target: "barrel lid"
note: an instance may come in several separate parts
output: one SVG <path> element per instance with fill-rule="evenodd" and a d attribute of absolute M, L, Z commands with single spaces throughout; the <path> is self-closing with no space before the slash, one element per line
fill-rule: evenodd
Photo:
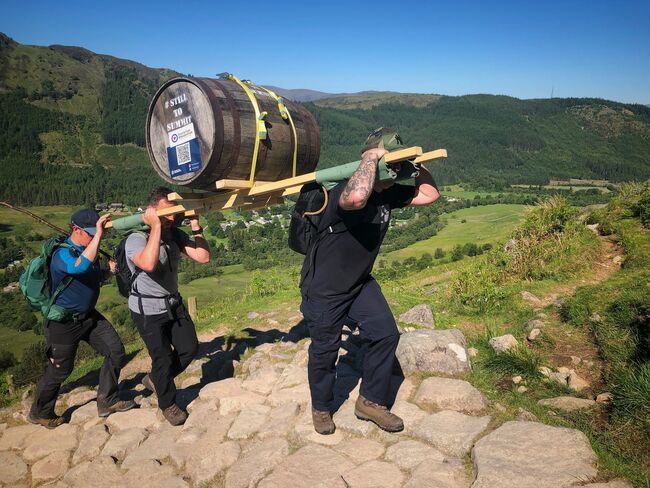
<path fill-rule="evenodd" d="M 217 143 L 218 136 L 215 125 L 214 107 L 200 80 L 186 77 L 177 77 L 166 82 L 156 93 L 149 108 L 146 130 L 147 146 L 152 165 L 161 177 L 167 182 L 182 185 L 186 185 L 196 180 L 207 167 Z"/>

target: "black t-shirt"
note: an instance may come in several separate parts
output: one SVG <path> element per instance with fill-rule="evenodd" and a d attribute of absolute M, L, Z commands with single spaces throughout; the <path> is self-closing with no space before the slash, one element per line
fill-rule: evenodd
<path fill-rule="evenodd" d="M 342 221 L 344 226 L 339 225 L 334 227 L 335 233 L 322 232 L 313 256 L 307 255 L 301 273 L 302 292 L 315 300 L 344 299 L 357 293 L 360 287 L 370 275 L 372 268 L 389 225 L 391 209 L 404 207 L 411 201 L 415 194 L 414 186 L 396 184 L 380 192 L 373 191 L 364 208 L 359 210 L 345 210 L 339 207 L 339 198 L 348 181 L 343 181 L 329 191 L 329 202 L 319 227 L 323 229 Z M 311 257 L 314 265 L 310 266 Z"/>

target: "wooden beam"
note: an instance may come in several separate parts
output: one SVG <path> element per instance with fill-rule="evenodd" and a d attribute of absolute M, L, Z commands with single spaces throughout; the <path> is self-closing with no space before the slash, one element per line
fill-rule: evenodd
<path fill-rule="evenodd" d="M 417 146 L 407 148 L 390 152 L 384 156 L 384 161 L 387 165 L 389 164 L 412 159 L 422 155 L 422 148 Z"/>
<path fill-rule="evenodd" d="M 312 182 L 316 180 L 316 173 L 313 172 L 302 175 L 254 187 L 247 192 L 249 196 L 265 194 L 266 193 L 271 193 L 288 188 Z"/>
<path fill-rule="evenodd" d="M 447 158 L 447 153 L 446 149 L 439 149 L 433 151 L 427 152 L 418 157 L 413 160 L 414 163 L 425 163 L 440 158 Z"/>
<path fill-rule="evenodd" d="M 247 189 L 252 187 L 251 181 L 246 180 L 224 179 L 215 181 L 215 186 L 217 190 L 226 189 Z"/>
<path fill-rule="evenodd" d="M 201 199 L 208 198 L 214 195 L 214 193 L 205 192 L 197 193 L 184 193 L 172 192 L 167 195 L 167 199 L 171 202 L 174 202 L 180 200 L 197 200 Z"/>

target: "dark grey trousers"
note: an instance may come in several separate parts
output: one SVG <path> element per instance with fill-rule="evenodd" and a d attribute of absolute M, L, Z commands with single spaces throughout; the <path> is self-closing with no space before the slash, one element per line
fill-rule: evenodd
<path fill-rule="evenodd" d="M 123 344 L 114 328 L 104 316 L 95 310 L 81 316 L 80 320 L 73 320 L 66 322 L 46 321 L 44 331 L 47 347 L 48 362 L 46 372 L 36 386 L 35 396 L 31 411 L 34 416 L 42 418 L 55 418 L 55 404 L 61 385 L 72 372 L 77 349 L 80 341 L 84 340 L 100 354 L 105 358 L 100 371 L 97 399 L 98 407 L 110 406 L 118 400 L 118 383 L 125 352 Z"/>

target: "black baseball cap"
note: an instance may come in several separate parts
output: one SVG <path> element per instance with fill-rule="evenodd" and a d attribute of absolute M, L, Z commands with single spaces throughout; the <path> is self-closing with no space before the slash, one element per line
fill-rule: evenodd
<path fill-rule="evenodd" d="M 83 229 L 85 231 L 90 235 L 94 236 L 96 232 L 96 222 L 100 217 L 98 213 L 92 209 L 88 208 L 86 209 L 81 209 L 77 211 L 72 215 L 71 220 L 71 224 Z"/>

